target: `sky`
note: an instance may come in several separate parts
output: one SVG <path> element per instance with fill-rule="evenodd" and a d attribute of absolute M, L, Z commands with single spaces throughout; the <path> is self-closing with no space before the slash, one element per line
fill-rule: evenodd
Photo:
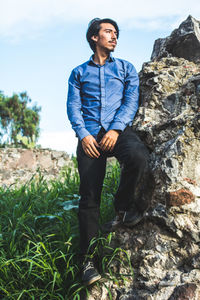
<path fill-rule="evenodd" d="M 92 54 L 85 37 L 89 21 L 96 17 L 113 19 L 119 24 L 120 32 L 118 44 L 113 56 L 128 60 L 140 71 L 143 63 L 150 60 L 155 39 L 166 37 L 190 15 L 200 21 L 200 0 L 170 0 L 166 1 L 156 0 L 126 0 L 122 1 L 118 0 L 35 0 L 0 0 L 0 89 L 5 95 L 10 96 L 14 93 L 27 92 L 33 103 L 41 106 L 40 137 L 38 142 L 42 147 L 65 151 L 69 154 L 75 154 L 77 140 L 66 115 L 66 103 L 68 83 L 68 79 L 73 68 L 89 59 Z"/>

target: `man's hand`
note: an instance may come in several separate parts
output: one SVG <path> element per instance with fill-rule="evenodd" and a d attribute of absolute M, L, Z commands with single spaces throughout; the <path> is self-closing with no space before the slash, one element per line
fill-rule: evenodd
<path fill-rule="evenodd" d="M 100 154 L 97 149 L 98 146 L 99 148 L 99 145 L 95 139 L 92 135 L 89 135 L 85 137 L 81 140 L 83 149 L 87 156 L 91 157 L 92 158 L 97 158 L 101 155 Z"/>
<path fill-rule="evenodd" d="M 119 134 L 119 132 L 115 130 L 109 130 L 103 137 L 100 142 L 99 144 L 101 149 L 104 151 L 112 151 L 117 141 Z"/>

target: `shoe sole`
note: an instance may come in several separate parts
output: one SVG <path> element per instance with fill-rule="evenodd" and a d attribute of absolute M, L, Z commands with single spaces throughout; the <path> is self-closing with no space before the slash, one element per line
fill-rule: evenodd
<path fill-rule="evenodd" d="M 131 227 L 134 226 L 140 222 L 143 218 L 143 217 L 140 218 L 132 222 L 128 223 L 125 223 L 124 221 L 123 225 L 127 227 Z"/>
<path fill-rule="evenodd" d="M 86 282 L 83 282 L 84 285 L 88 285 L 87 286 L 92 284 L 97 281 L 101 279 L 101 275 L 97 275 L 99 276 L 94 277 L 90 280 Z"/>

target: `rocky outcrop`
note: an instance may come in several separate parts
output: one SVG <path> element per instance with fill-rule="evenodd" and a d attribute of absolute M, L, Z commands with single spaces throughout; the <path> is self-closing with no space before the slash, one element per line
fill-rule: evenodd
<path fill-rule="evenodd" d="M 200 195 L 200 151 L 199 153 L 200 143 L 200 66 L 184 59 L 172 58 L 163 58 L 156 62 L 155 61 L 144 64 L 140 74 L 141 82 L 141 104 L 137 118 L 134 123 L 135 129 L 146 144 L 151 152 L 151 157 L 152 167 L 156 181 L 156 186 L 153 199 L 155 203 L 159 202 L 165 204 L 171 205 L 195 202 Z"/>
<path fill-rule="evenodd" d="M 184 58 L 187 60 L 195 62 L 200 62 L 200 22 L 191 16 L 189 16 L 179 27 L 179 28 L 174 30 L 169 37 L 163 39 L 161 38 L 156 40 L 154 45 L 153 52 L 151 58 L 152 60 L 159 59 L 163 57 L 175 57 Z"/>
<path fill-rule="evenodd" d="M 200 300 L 200 155 L 200 47 L 199 22 L 190 16 L 182 23 L 179 28 L 173 31 L 169 38 L 156 40 L 152 56 L 152 61 L 143 64 L 140 74 L 140 107 L 133 125 L 137 133 L 148 147 L 151 154 L 151 165 L 156 184 L 150 209 L 146 214 L 145 219 L 132 229 L 122 228 L 116 231 L 113 241 L 113 248 L 121 247 L 126 250 L 130 257 L 134 271 L 134 279 L 129 283 L 129 287 L 117 288 L 108 284 L 114 299 L 125 300 Z M 108 299 L 108 295 L 104 292 L 90 299 Z M 116 262 L 113 268 L 118 267 L 119 272 L 123 273 L 123 266 Z"/>
<path fill-rule="evenodd" d="M 8 186 L 18 184 L 23 184 L 27 182 L 34 176 L 38 177 L 39 173 L 44 179 L 48 181 L 54 179 L 58 177 L 63 167 L 73 167 L 72 161 L 71 161 L 69 156 L 63 151 L 57 151 L 45 149 L 33 149 L 35 150 L 16 148 L 2 148 L 0 151 L 0 162 L 1 166 L 0 171 L 0 186 Z"/>

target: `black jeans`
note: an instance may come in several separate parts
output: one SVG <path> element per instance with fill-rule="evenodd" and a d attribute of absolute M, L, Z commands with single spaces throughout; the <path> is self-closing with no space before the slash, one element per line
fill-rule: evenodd
<path fill-rule="evenodd" d="M 111 156 L 115 156 L 119 162 L 121 167 L 121 174 L 119 186 L 114 199 L 114 206 L 116 211 L 136 210 L 141 211 L 147 210 L 151 196 L 149 192 L 148 193 L 152 181 L 152 177 L 150 173 L 148 161 L 149 159 L 149 154 L 147 149 L 133 130 L 133 127 L 127 127 L 119 136 L 114 148 L 112 152 L 104 152 L 100 150 L 100 158 L 91 158 L 86 155 L 83 149 L 80 141 L 78 142 L 77 153 L 78 168 L 80 176 L 80 199 L 78 216 L 79 220 L 80 238 L 80 251 L 82 255 L 86 255 L 91 238 L 97 237 L 99 226 L 98 222 L 100 209 L 100 204 L 101 194 L 106 167 L 106 159 Z M 97 141 L 100 141 L 106 131 L 102 128 L 97 137 Z"/>

